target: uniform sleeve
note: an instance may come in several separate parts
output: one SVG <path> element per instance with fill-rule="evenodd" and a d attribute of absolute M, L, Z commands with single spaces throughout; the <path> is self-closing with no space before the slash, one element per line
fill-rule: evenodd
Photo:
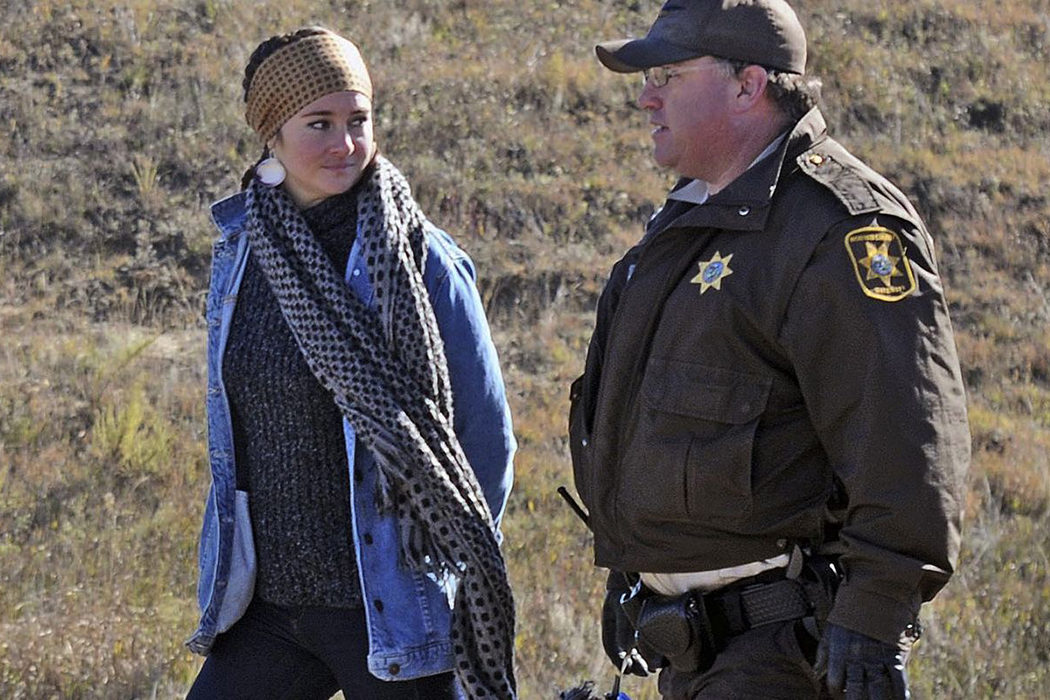
<path fill-rule="evenodd" d="M 846 572 L 829 619 L 835 623 L 893 644 L 907 624 L 915 621 L 921 603 L 930 600 L 948 582 L 958 557 L 963 489 L 971 452 L 965 397 L 950 321 L 928 234 L 912 224 L 891 217 L 867 217 L 836 226 L 818 246 L 791 295 L 780 338 L 790 354 L 810 417 L 834 472 L 844 487 L 848 501 L 840 534 L 846 552 L 840 560 Z"/>
<path fill-rule="evenodd" d="M 482 303 L 475 284 L 475 272 L 471 261 L 449 241 L 445 244 L 431 245 L 427 263 L 426 282 L 445 349 L 453 396 L 454 428 L 466 456 L 477 477 L 494 519 L 498 525 L 506 506 L 513 479 L 513 457 L 516 447 L 503 378 Z"/>

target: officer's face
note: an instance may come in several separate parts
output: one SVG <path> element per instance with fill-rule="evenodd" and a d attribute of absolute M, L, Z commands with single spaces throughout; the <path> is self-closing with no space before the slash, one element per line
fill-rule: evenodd
<path fill-rule="evenodd" d="M 654 158 L 658 164 L 671 169 L 681 176 L 697 178 L 710 182 L 718 182 L 734 146 L 728 123 L 732 101 L 739 86 L 722 64 L 712 57 L 706 56 L 670 66 L 672 75 L 663 86 L 657 86 L 651 74 L 638 98 L 638 106 L 648 111 L 654 148 Z"/>

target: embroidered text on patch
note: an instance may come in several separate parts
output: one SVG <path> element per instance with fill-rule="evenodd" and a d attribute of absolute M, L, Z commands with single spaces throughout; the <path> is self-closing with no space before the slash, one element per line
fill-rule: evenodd
<path fill-rule="evenodd" d="M 894 302 L 903 299 L 917 289 L 912 269 L 898 234 L 883 227 L 873 226 L 854 230 L 846 234 L 844 242 L 853 265 L 855 274 L 863 292 L 869 297 L 884 301 Z"/>
<path fill-rule="evenodd" d="M 733 273 L 729 266 L 733 253 L 723 258 L 717 250 L 711 260 L 699 262 L 699 274 L 690 280 L 691 283 L 700 285 L 700 294 L 705 293 L 710 287 L 720 291 L 722 280 Z"/>

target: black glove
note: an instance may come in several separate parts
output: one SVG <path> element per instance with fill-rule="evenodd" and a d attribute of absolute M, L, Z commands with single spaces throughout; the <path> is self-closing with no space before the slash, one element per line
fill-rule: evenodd
<path fill-rule="evenodd" d="M 815 669 L 818 675 L 826 675 L 826 685 L 833 697 L 842 697 L 844 693 L 847 700 L 898 700 L 910 698 L 905 667 L 911 643 L 904 643 L 900 646 L 889 644 L 828 622 L 818 648 Z"/>
<path fill-rule="evenodd" d="M 649 672 L 648 664 L 634 651 L 635 641 L 635 631 L 620 604 L 621 597 L 632 589 L 624 573 L 610 570 L 606 586 L 606 593 L 602 609 L 601 623 L 602 643 L 607 656 L 619 672 L 622 668 L 624 673 L 646 677 Z M 624 661 L 629 653 L 631 658 L 625 667 Z"/>

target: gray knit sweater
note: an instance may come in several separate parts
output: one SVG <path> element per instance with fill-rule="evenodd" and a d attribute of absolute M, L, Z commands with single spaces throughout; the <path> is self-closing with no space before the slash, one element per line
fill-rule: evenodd
<path fill-rule="evenodd" d="M 256 595 L 263 600 L 280 605 L 360 606 L 361 596 L 352 542 L 348 465 L 341 416 L 329 392 L 313 376 L 295 341 L 261 268 L 250 253 L 236 303 L 223 363 L 224 381 L 230 401 L 239 487 L 248 491 L 258 565 Z M 357 225 L 354 191 L 328 199 L 303 212 L 305 219 L 339 272 L 345 268 Z"/>

